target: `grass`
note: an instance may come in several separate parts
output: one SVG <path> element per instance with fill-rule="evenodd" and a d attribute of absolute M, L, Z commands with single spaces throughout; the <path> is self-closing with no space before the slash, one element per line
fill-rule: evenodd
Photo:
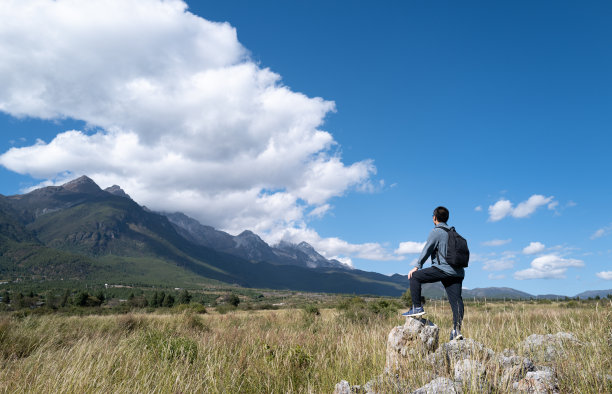
<path fill-rule="evenodd" d="M 352 320 L 349 309 L 324 309 L 314 308 L 250 311 L 238 310 L 219 313 L 196 314 L 188 310 L 178 314 L 137 313 L 99 316 L 32 315 L 0 314 L 0 392 L 40 392 L 263 393 L 330 393 L 343 378 L 353 384 L 362 384 L 381 374 L 384 368 L 387 335 L 392 328 L 405 322 L 398 314 L 380 313 L 381 307 L 368 308 L 371 313 Z M 467 306 L 463 333 L 497 352 L 515 347 L 529 335 L 553 333 L 560 331 L 572 332 L 584 345 L 569 349 L 567 357 L 550 363 L 558 372 L 560 392 L 612 392 L 612 381 L 605 376 L 612 374 L 612 308 L 608 300 L 566 308 L 564 302 L 547 305 L 520 303 L 472 304 Z M 445 342 L 451 325 L 451 310 L 443 301 L 427 303 L 428 318 L 440 326 L 440 343 Z M 408 384 L 413 390 L 427 383 L 427 365 L 414 363 L 406 375 L 414 377 Z"/>

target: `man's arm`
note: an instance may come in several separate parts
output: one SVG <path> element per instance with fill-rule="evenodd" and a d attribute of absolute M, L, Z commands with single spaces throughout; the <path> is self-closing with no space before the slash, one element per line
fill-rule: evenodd
<path fill-rule="evenodd" d="M 430 232 L 427 241 L 418 259 L 417 258 L 416 268 L 421 269 L 426 260 L 431 256 L 434 251 L 437 244 L 438 239 L 439 235 L 439 231 L 435 229 Z"/>

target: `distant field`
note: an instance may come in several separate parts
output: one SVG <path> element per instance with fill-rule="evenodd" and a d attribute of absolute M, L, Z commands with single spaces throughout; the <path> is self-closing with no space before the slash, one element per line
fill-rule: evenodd
<path fill-rule="evenodd" d="M 318 316 L 317 308 L 256 311 L 235 311 L 222 314 L 214 312 L 199 314 L 184 306 L 179 313 L 133 313 L 117 315 L 66 316 L 61 314 L 29 315 L 8 312 L 0 316 L 0 392 L 89 392 L 238 393 L 297 392 L 330 393 L 342 378 L 354 384 L 362 384 L 383 372 L 387 336 L 390 330 L 404 321 L 397 312 L 387 317 L 384 313 L 376 314 L 374 309 L 363 309 L 356 313 L 350 309 L 321 309 Z M 596 302 L 522 303 L 483 303 L 467 305 L 464 332 L 465 336 L 477 340 L 495 351 L 512 348 L 531 334 L 555 333 L 559 331 L 572 332 L 584 345 L 569 352 L 566 359 L 556 360 L 552 365 L 558 372 L 561 392 L 612 392 L 612 382 L 606 375 L 612 375 L 612 311 L 610 299 Z M 451 323 L 450 310 L 444 301 L 432 301 L 427 304 L 428 318 L 441 327 L 440 342 L 447 341 Z M 425 364 L 413 366 L 411 388 L 415 389 L 429 382 L 422 371 L 429 369 Z"/>

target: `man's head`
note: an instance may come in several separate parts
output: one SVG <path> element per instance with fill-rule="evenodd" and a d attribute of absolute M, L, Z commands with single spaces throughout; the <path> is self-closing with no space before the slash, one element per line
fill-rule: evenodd
<path fill-rule="evenodd" d="M 449 213 L 448 209 L 442 206 L 438 206 L 433 212 L 433 216 L 435 220 L 439 223 L 445 223 L 448 221 L 449 217 Z"/>

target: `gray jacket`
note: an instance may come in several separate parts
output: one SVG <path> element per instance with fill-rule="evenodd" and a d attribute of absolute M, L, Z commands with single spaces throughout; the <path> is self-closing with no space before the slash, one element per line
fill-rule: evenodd
<path fill-rule="evenodd" d="M 464 269 L 460 267 L 453 267 L 446 262 L 445 258 L 447 250 L 448 236 L 447 232 L 439 228 L 442 227 L 449 229 L 451 228 L 445 223 L 439 223 L 431 232 L 428 237 L 427 241 L 417 261 L 416 266 L 420 269 L 422 269 L 423 265 L 430 256 L 432 260 L 432 265 L 441 270 L 450 276 L 464 277 Z M 434 253 L 437 248 L 438 253 Z"/>

